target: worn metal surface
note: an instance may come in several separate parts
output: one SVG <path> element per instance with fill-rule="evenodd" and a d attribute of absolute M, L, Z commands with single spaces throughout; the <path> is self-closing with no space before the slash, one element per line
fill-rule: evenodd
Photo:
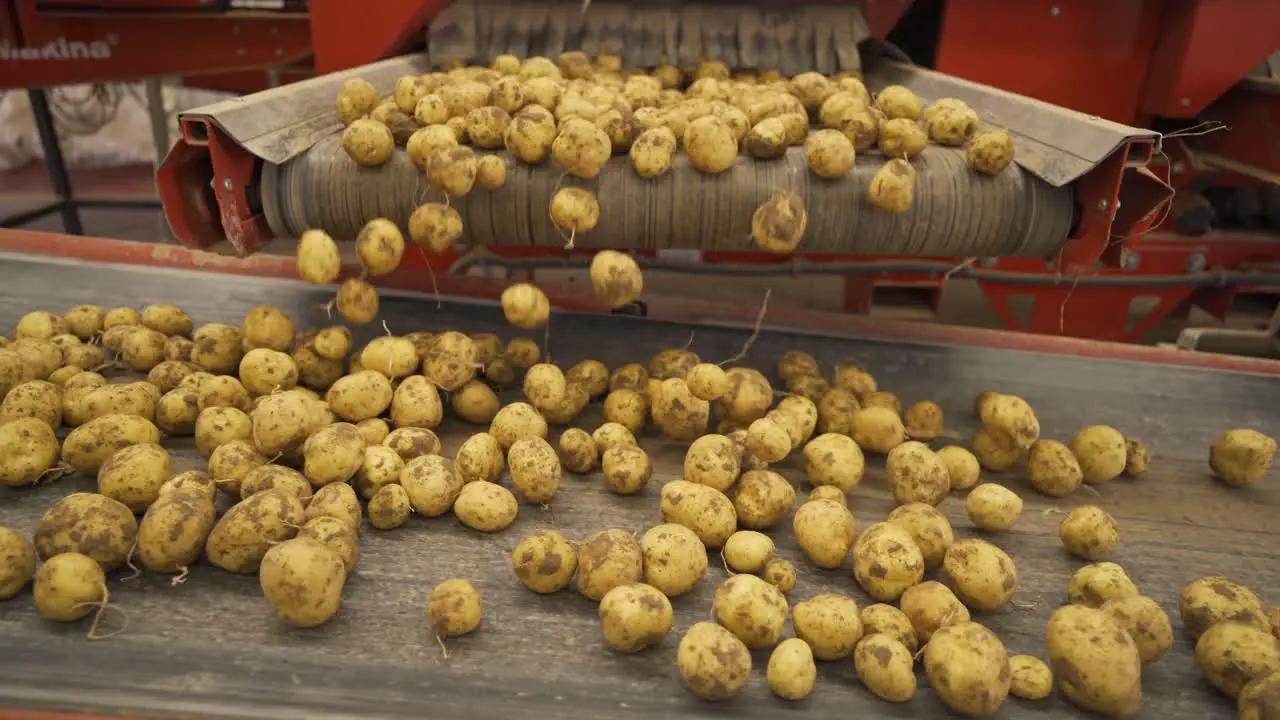
<path fill-rule="evenodd" d="M 681 688 L 674 661 L 677 639 L 692 623 L 708 617 L 713 589 L 726 575 L 716 559 L 697 593 L 675 600 L 676 626 L 663 644 L 637 656 L 617 657 L 602 648 L 593 604 L 569 591 L 544 597 L 523 590 L 509 570 L 509 552 L 526 531 L 555 527 L 578 539 L 608 527 L 642 530 L 658 521 L 658 486 L 679 476 L 682 447 L 648 435 L 641 440 L 655 462 L 654 481 L 639 497 L 607 494 L 598 475 L 566 477 L 549 511 L 525 505 L 515 526 L 491 537 L 467 531 L 451 518 L 415 519 L 394 532 L 363 531 L 360 564 L 346 588 L 342 610 L 332 623 L 309 632 L 285 629 L 273 618 L 253 579 L 198 566 L 185 585 L 173 588 L 165 577 L 111 578 L 112 601 L 131 619 L 127 631 L 97 643 L 84 639 L 85 624 L 59 625 L 38 618 L 28 592 L 0 605 L 0 643 L 9 659 L 0 678 L 0 705 L 60 707 L 166 716 L 246 718 L 521 717 L 533 718 L 770 717 L 790 710 L 814 717 L 948 717 L 921 672 L 921 690 L 909 705 L 883 704 L 859 685 L 848 662 L 821 665 L 818 689 L 803 705 L 789 706 L 770 697 L 762 681 L 767 654 L 757 654 L 754 681 L 734 701 L 717 707 L 698 702 Z M 1197 575 L 1226 572 L 1265 594 L 1280 587 L 1274 519 L 1280 495 L 1274 476 L 1255 489 L 1231 490 L 1209 480 L 1205 460 L 1213 435 L 1229 427 L 1253 427 L 1274 434 L 1280 425 L 1274 378 L 1012 351 L 802 335 L 769 328 L 754 345 L 747 362 L 768 372 L 785 349 L 807 349 L 825 364 L 860 363 L 905 401 L 934 398 L 948 411 L 948 429 L 966 436 L 975 426 L 971 405 L 976 392 L 993 388 L 1020 394 L 1037 407 L 1046 436 L 1066 439 L 1084 424 L 1109 423 L 1150 442 L 1154 459 L 1148 475 L 1054 502 L 1032 493 L 1016 473 L 987 476 L 1021 493 L 1027 506 L 1016 529 L 990 537 L 1018 562 L 1023 608 L 979 615 L 1015 653 L 1044 654 L 1044 626 L 1080 562 L 1067 557 L 1055 536 L 1058 518 L 1043 510 L 1099 503 L 1119 518 L 1124 538 L 1114 558 L 1174 617 L 1176 646 L 1145 674 L 1146 701 L 1139 717 L 1172 720 L 1234 717 L 1233 704 L 1200 681 L 1189 641 L 1176 617 L 1177 592 Z M 280 281 L 0 258 L 0 328 L 9 329 L 23 311 L 63 308 L 76 304 L 135 305 L 162 301 L 180 304 L 200 322 L 237 322 L 254 304 L 277 304 L 306 325 L 323 323 L 327 291 Z M 557 316 L 551 324 L 551 352 L 559 364 L 594 356 L 614 366 L 687 342 L 691 326 L 615 317 Z M 457 329 L 515 335 L 495 307 L 400 296 L 384 298 L 382 316 L 394 331 Z M 477 633 L 450 642 L 451 657 L 445 660 L 424 625 L 424 601 L 434 583 L 452 577 L 469 577 L 485 596 L 485 620 Z M 44 509 L 64 493 L 93 487 L 91 479 L 74 477 L 32 490 L 0 492 L 0 523 L 31 531 Z M 788 521 L 774 533 L 779 553 L 802 570 L 792 603 L 824 591 L 844 592 L 868 602 L 846 568 L 829 572 L 812 569 L 793 543 Z M 893 506 L 878 459 L 869 459 L 867 475 L 850 499 L 861 528 L 884 519 Z M 712 360 L 733 356 L 747 335 L 746 329 L 698 327 L 691 348 Z M 1036 704 L 1010 699 L 1000 717 L 1086 717 L 1058 698 Z M 959 498 L 941 504 L 960 537 L 974 536 Z M 441 432 L 449 455 L 474 428 L 449 420 Z M 778 467 L 804 493 L 801 471 L 793 458 Z M 201 464 L 191 450 L 179 450 L 181 470 Z M 589 428 L 599 420 L 595 406 L 579 422 Z"/>
<path fill-rule="evenodd" d="M 601 205 L 599 225 L 574 241 L 580 246 L 654 249 L 755 250 L 750 226 L 754 210 L 779 190 L 793 190 L 808 202 L 808 224 L 800 250 L 806 253 L 886 254 L 943 257 L 1001 256 L 1048 257 L 1058 251 L 1072 229 L 1073 195 L 1067 188 L 1056 188 L 1015 167 L 991 178 L 968 169 L 963 150 L 933 145 L 916 158 L 915 204 L 903 214 L 876 211 L 864 200 L 873 175 L 884 165 L 884 158 L 870 153 L 859 155 L 852 172 L 837 180 L 822 180 L 809 171 L 803 148 L 794 147 L 776 161 L 757 161 L 743 155 L 727 172 L 708 176 L 693 168 L 686 154 L 677 155 L 671 172 L 656 179 L 638 177 L 626 155 L 613 157 L 593 181 L 568 178 L 558 164 L 526 165 L 507 158 L 508 176 L 505 185 L 494 192 L 477 189 L 450 202 L 462 214 L 465 244 L 563 246 L 567 237 L 550 221 L 548 207 L 557 190 L 573 184 L 594 191 Z M 377 168 L 363 168 L 350 161 L 336 134 L 317 143 L 303 155 L 281 166 L 266 165 L 262 174 L 262 207 L 272 229 L 278 237 L 296 237 L 309 228 L 322 228 L 338 239 L 354 239 L 365 223 L 377 217 L 390 218 L 406 229 L 411 213 L 425 201 L 443 202 L 405 152 L 397 150 L 388 162 Z"/>
<path fill-rule="evenodd" d="M 647 3 L 569 0 L 466 0 L 450 3 L 428 26 L 428 51 L 437 66 L 453 59 L 488 65 L 497 55 L 508 53 L 522 57 L 539 55 L 554 58 L 565 51 L 618 54 L 626 67 L 653 68 L 664 62 L 690 68 L 705 60 L 720 60 L 733 69 L 776 69 L 788 76 L 811 70 L 828 74 L 861 69 L 858 44 L 871 35 L 860 6 L 854 3 L 826 4 L 785 3 L 759 7 L 743 4 L 658 1 Z"/>

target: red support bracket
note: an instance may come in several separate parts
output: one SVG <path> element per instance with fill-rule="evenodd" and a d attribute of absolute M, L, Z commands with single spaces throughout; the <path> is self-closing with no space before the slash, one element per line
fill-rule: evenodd
<path fill-rule="evenodd" d="M 182 136 L 163 162 L 157 174 L 157 185 L 166 217 L 178 242 L 193 248 L 206 249 L 225 237 L 238 255 L 247 255 L 260 250 L 272 235 L 260 208 L 252 200 L 262 161 L 237 144 L 215 125 L 201 119 L 181 118 Z"/>

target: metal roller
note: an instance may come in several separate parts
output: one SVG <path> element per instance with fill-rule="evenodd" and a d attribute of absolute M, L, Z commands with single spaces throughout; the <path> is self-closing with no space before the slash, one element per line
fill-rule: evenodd
<path fill-rule="evenodd" d="M 905 255 L 943 257 L 1003 256 L 1050 257 L 1072 230 L 1073 204 L 1071 189 L 1051 186 L 1015 166 L 993 179 L 969 170 L 961 150 L 932 146 L 914 161 L 918 171 L 914 207 L 903 215 L 874 210 L 864 200 L 868 182 L 884 161 L 877 155 L 859 156 L 853 172 L 841 180 L 825 181 L 809 172 L 802 148 L 791 148 L 782 159 L 758 162 L 744 157 L 725 174 L 705 175 L 692 168 L 686 155 L 678 155 L 672 171 L 658 180 L 638 177 L 625 156 L 614 157 L 596 179 L 587 182 L 566 175 L 554 162 L 532 167 L 509 159 L 506 185 L 497 191 L 476 190 L 450 201 L 463 216 L 465 244 L 562 246 L 566 239 L 547 217 L 551 197 L 558 188 L 572 184 L 592 189 L 600 200 L 601 218 L 596 229 L 574 241 L 580 245 L 611 248 L 731 250 L 751 250 L 750 223 L 754 210 L 778 189 L 793 190 L 808 200 L 809 223 L 799 252 Z M 368 218 L 386 217 L 406 228 L 411 211 L 424 202 L 444 200 L 432 192 L 423 174 L 403 152 L 397 152 L 386 165 L 373 169 L 358 167 L 343 152 L 338 136 L 329 136 L 286 164 L 264 164 L 260 193 L 265 216 L 276 236 L 296 237 L 309 228 L 322 228 L 338 239 L 353 239 Z"/>

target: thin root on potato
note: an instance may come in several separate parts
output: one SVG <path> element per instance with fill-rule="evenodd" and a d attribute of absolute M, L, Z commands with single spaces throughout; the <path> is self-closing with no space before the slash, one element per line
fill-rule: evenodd
<path fill-rule="evenodd" d="M 765 291 L 762 302 L 755 321 L 752 332 L 738 353 L 732 357 L 718 363 L 719 366 L 723 366 L 740 361 L 745 358 L 760 333 L 763 321 L 767 312 L 769 300 L 771 296 L 771 288 Z M 692 343 L 692 336 L 689 342 Z"/>
<path fill-rule="evenodd" d="M 108 589 L 104 583 L 101 587 L 102 593 L 102 601 L 76 604 L 75 608 L 90 607 L 96 607 L 97 609 L 86 635 L 88 640 L 104 640 L 115 636 L 125 631 L 129 623 L 129 616 L 121 609 L 109 603 L 110 594 Z M 98 627 L 108 607 L 120 613 L 122 620 L 121 627 L 105 634 L 98 634 Z"/>
<path fill-rule="evenodd" d="M 190 573 L 188 566 L 181 566 L 177 575 L 170 580 L 171 587 L 176 587 L 185 583 Z"/>

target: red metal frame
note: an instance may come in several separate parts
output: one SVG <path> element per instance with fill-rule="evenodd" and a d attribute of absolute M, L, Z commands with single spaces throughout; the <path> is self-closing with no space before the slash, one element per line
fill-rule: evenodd
<path fill-rule="evenodd" d="M 183 118 L 180 125 L 182 137 L 162 163 L 157 173 L 157 187 L 167 221 L 181 242 L 199 248 L 208 248 L 225 238 L 237 254 L 246 255 L 258 251 L 271 236 L 265 217 L 253 209 L 250 189 L 258 179 L 262 161 L 237 144 L 215 125 L 202 120 Z"/>
<path fill-rule="evenodd" d="M 9 55 L 0 59 L 0 88 L 39 87 L 75 83 L 125 80 L 162 75 L 189 75 L 293 64 L 310 56 L 310 25 L 305 14 L 258 12 L 236 12 L 224 14 L 161 13 L 151 14 L 61 14 L 36 11 L 36 0 L 13 0 L 0 15 L 0 37 Z"/>
<path fill-rule="evenodd" d="M 1153 116 L 1186 118 L 1195 117 L 1280 47 L 1280 13 L 1273 2 L 1253 0 L 1168 0 L 1156 47 L 1152 56 L 1142 98 L 1142 111 Z"/>

